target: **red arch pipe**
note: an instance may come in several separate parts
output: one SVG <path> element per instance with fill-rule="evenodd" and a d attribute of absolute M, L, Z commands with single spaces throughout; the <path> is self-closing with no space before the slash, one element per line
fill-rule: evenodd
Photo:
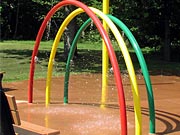
<path fill-rule="evenodd" d="M 57 4 L 49 11 L 42 24 L 37 35 L 36 40 L 34 47 L 34 49 L 32 55 L 30 69 L 29 77 L 28 92 L 28 102 L 31 103 L 32 103 L 33 97 L 32 99 L 33 93 L 33 81 L 34 75 L 35 63 L 34 59 L 36 55 L 37 57 L 39 45 L 43 35 L 44 31 L 46 27 L 47 23 L 56 11 L 63 6 L 68 5 L 73 5 L 82 8 L 89 16 L 93 21 L 95 24 L 97 28 L 100 33 L 101 37 L 103 38 L 106 45 L 112 66 L 114 71 L 114 75 L 118 91 L 119 102 L 120 108 L 121 133 L 121 135 L 127 135 L 127 122 L 126 109 L 124 93 L 121 76 L 117 60 L 116 56 L 114 51 L 107 33 L 106 32 L 102 25 L 100 21 L 92 11 L 84 4 L 78 1 L 74 0 L 75 1 L 69 0 L 65 0 L 61 2 L 60 2 Z"/>

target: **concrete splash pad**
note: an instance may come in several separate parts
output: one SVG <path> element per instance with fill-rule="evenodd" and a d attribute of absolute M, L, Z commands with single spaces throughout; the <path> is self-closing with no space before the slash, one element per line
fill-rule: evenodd
<path fill-rule="evenodd" d="M 103 109 L 100 104 L 101 96 L 101 74 L 84 74 L 80 75 L 72 75 L 70 79 L 69 90 L 69 104 L 64 106 L 63 101 L 63 85 L 64 77 L 53 78 L 52 84 L 51 99 L 51 104 L 47 107 L 45 107 L 45 80 L 41 79 L 35 81 L 34 88 L 34 100 L 33 104 L 27 104 L 27 81 L 18 82 L 12 83 L 4 83 L 3 85 L 6 91 L 6 93 L 10 94 L 15 95 L 17 101 L 21 119 L 27 121 L 38 124 L 44 126 L 60 130 L 62 135 L 103 135 L 116 135 L 120 134 L 120 128 L 119 107 L 117 101 L 117 90 L 115 86 L 114 81 L 112 76 L 109 77 L 109 90 L 107 94 L 107 104 Z M 180 134 L 180 108 L 179 110 L 180 102 L 180 77 L 176 76 L 165 76 L 159 75 L 157 76 L 151 76 L 154 94 L 155 98 L 156 120 L 156 133 L 160 135 L 161 134 L 169 134 L 176 135 Z M 128 134 L 134 134 L 135 127 L 134 122 L 134 117 L 133 104 L 131 92 L 131 88 L 128 77 L 124 75 L 123 81 L 126 99 L 127 108 L 128 128 Z M 142 133 L 143 135 L 148 134 L 149 130 L 149 126 L 148 107 L 146 91 L 143 78 L 142 76 L 138 77 L 138 82 L 141 100 L 143 126 Z"/>

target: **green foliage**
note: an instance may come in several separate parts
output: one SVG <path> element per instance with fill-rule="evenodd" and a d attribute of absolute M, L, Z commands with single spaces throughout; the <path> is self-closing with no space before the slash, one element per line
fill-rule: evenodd
<path fill-rule="evenodd" d="M 131 30 L 136 38 L 141 47 L 148 47 L 152 48 L 161 46 L 162 49 L 165 43 L 165 33 L 167 29 L 167 25 L 165 28 L 165 18 L 168 19 L 169 33 L 170 43 L 170 47 L 172 50 L 174 45 L 179 47 L 180 45 L 179 33 L 180 25 L 180 8 L 180 0 L 170 0 L 172 1 L 164 0 L 153 0 L 143 1 L 145 0 L 137 1 L 133 0 L 129 1 L 123 0 L 110 0 L 110 13 L 122 20 Z M 12 1 L 6 0 L 1 1 L 0 10 L 1 38 L 1 40 L 12 39 L 25 40 L 29 39 L 33 40 L 35 39 L 40 26 L 45 16 L 48 12 L 59 0 L 14 0 Z M 55 37 L 57 30 L 64 19 L 64 9 L 62 8 L 52 17 L 51 30 L 51 40 Z M 101 41 L 99 34 L 96 30 L 96 27 L 93 27 L 93 29 L 87 28 L 86 34 L 88 40 L 96 41 L 97 42 Z M 102 10 L 102 1 L 96 0 L 83 0 L 80 2 L 83 2 L 89 6 L 92 6 Z M 77 19 L 77 24 L 80 28 L 80 25 L 89 17 L 85 14 L 80 14 Z"/>

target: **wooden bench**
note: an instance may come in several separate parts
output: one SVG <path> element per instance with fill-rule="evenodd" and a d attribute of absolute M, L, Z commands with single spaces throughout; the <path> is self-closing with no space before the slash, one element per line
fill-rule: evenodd
<path fill-rule="evenodd" d="M 19 135 L 59 135 L 60 133 L 60 131 L 58 130 L 47 128 L 39 125 L 33 124 L 32 123 L 20 120 L 20 118 L 16 102 L 15 97 L 16 96 L 7 95 L 6 93 L 6 95 L 9 105 L 11 112 L 14 122 L 13 127 L 14 125 L 14 131 Z"/>

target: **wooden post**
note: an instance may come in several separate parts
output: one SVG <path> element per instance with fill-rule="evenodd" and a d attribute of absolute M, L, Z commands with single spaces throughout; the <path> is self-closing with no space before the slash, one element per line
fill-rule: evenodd
<path fill-rule="evenodd" d="M 4 72 L 0 72 L 0 90 L 2 90 L 3 89 L 2 84 L 3 74 L 6 72 L 2 71 Z"/>

